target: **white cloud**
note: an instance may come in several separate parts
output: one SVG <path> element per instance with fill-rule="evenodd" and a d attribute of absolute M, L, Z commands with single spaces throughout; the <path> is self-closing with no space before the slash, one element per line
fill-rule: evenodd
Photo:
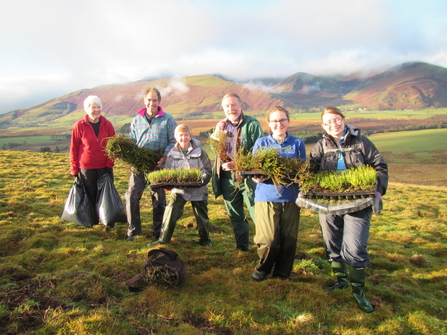
<path fill-rule="evenodd" d="M 224 2 L 197 0 L 94 0 L 71 0 L 56 2 L 52 0 L 18 0 L 9 3 L 0 13 L 0 114 L 15 106 L 22 108 L 32 100 L 38 102 L 55 97 L 50 95 L 106 84 L 127 82 L 168 73 L 184 76 L 217 73 L 236 79 L 263 77 L 284 77 L 300 71 L 316 75 L 360 71 L 416 60 L 447 66 L 447 22 L 444 18 L 447 6 L 444 0 L 434 0 L 424 3 L 399 0 L 392 1 L 380 0 L 313 0 L 248 0 L 243 2 L 232 0 Z"/>

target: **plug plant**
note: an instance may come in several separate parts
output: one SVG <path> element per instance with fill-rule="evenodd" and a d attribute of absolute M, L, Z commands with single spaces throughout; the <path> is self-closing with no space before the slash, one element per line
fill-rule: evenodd
<path fill-rule="evenodd" d="M 309 173 L 306 177 L 301 180 L 300 186 L 303 193 L 316 192 L 321 192 L 325 193 L 332 192 L 337 193 L 363 191 L 371 191 L 375 190 L 377 172 L 372 166 L 364 165 L 356 168 L 340 171 L 325 171 L 314 173 Z"/>
<path fill-rule="evenodd" d="M 202 174 L 200 168 L 194 168 L 190 169 L 164 169 L 156 171 L 149 173 L 147 177 L 148 181 L 152 184 L 163 184 L 167 183 L 178 184 L 199 183 L 201 182 Z"/>

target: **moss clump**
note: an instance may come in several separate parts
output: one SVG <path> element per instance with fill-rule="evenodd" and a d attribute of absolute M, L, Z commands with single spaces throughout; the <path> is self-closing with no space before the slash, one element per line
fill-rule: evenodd
<path fill-rule="evenodd" d="M 107 156 L 111 159 L 117 159 L 121 160 L 134 168 L 135 172 L 140 173 L 146 173 L 154 170 L 158 162 L 162 156 L 161 150 L 159 151 L 154 151 L 147 149 L 140 148 L 133 142 L 121 136 L 118 136 L 109 138 L 105 149 Z"/>
<path fill-rule="evenodd" d="M 152 184 L 178 184 L 199 183 L 201 182 L 202 174 L 200 168 L 193 168 L 191 169 L 164 169 L 156 171 L 149 173 L 147 179 Z"/>
<path fill-rule="evenodd" d="M 310 173 L 301 181 L 300 186 L 303 193 L 316 192 L 322 192 L 324 193 L 331 192 L 337 193 L 363 191 L 374 191 L 376 184 L 376 171 L 372 166 L 364 165 L 359 167 L 341 171 L 325 171 L 314 173 Z"/>

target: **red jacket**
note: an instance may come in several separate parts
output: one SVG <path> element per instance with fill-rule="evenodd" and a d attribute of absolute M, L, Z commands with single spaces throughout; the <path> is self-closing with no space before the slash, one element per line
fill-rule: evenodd
<path fill-rule="evenodd" d="M 112 123 L 102 116 L 100 116 L 100 128 L 98 137 L 96 137 L 94 130 L 88 119 L 88 114 L 85 118 L 76 122 L 73 129 L 71 138 L 70 155 L 70 175 L 77 175 L 80 169 L 96 169 L 108 167 L 112 168 L 114 166 L 114 162 L 106 156 L 104 149 L 107 143 L 107 137 L 115 136 L 115 131 Z"/>

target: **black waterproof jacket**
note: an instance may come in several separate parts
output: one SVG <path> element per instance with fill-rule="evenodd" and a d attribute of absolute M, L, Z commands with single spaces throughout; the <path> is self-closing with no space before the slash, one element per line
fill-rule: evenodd
<path fill-rule="evenodd" d="M 346 131 L 341 150 L 347 169 L 364 165 L 371 165 L 377 172 L 377 190 L 381 195 L 385 195 L 388 185 L 388 172 L 387 165 L 382 156 L 373 143 L 366 137 L 360 134 L 360 129 L 346 123 Z M 340 150 L 332 137 L 325 133 L 322 139 L 315 145 L 310 154 L 310 162 L 311 170 L 315 172 L 324 171 L 336 170 Z"/>

